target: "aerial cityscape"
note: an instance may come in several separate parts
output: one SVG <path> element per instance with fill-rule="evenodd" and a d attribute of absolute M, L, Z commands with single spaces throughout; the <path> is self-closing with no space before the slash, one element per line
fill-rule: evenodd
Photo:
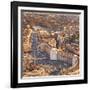
<path fill-rule="evenodd" d="M 79 31 L 79 14 L 75 13 L 55 12 L 44 12 L 28 11 L 22 10 L 21 15 L 21 25 L 22 37 L 21 35 L 22 41 L 22 77 L 26 77 L 45 76 L 53 76 L 72 75 L 79 75 L 80 73 L 80 65 L 79 67 L 80 61 L 80 57 L 79 36 L 80 38 Z"/>

